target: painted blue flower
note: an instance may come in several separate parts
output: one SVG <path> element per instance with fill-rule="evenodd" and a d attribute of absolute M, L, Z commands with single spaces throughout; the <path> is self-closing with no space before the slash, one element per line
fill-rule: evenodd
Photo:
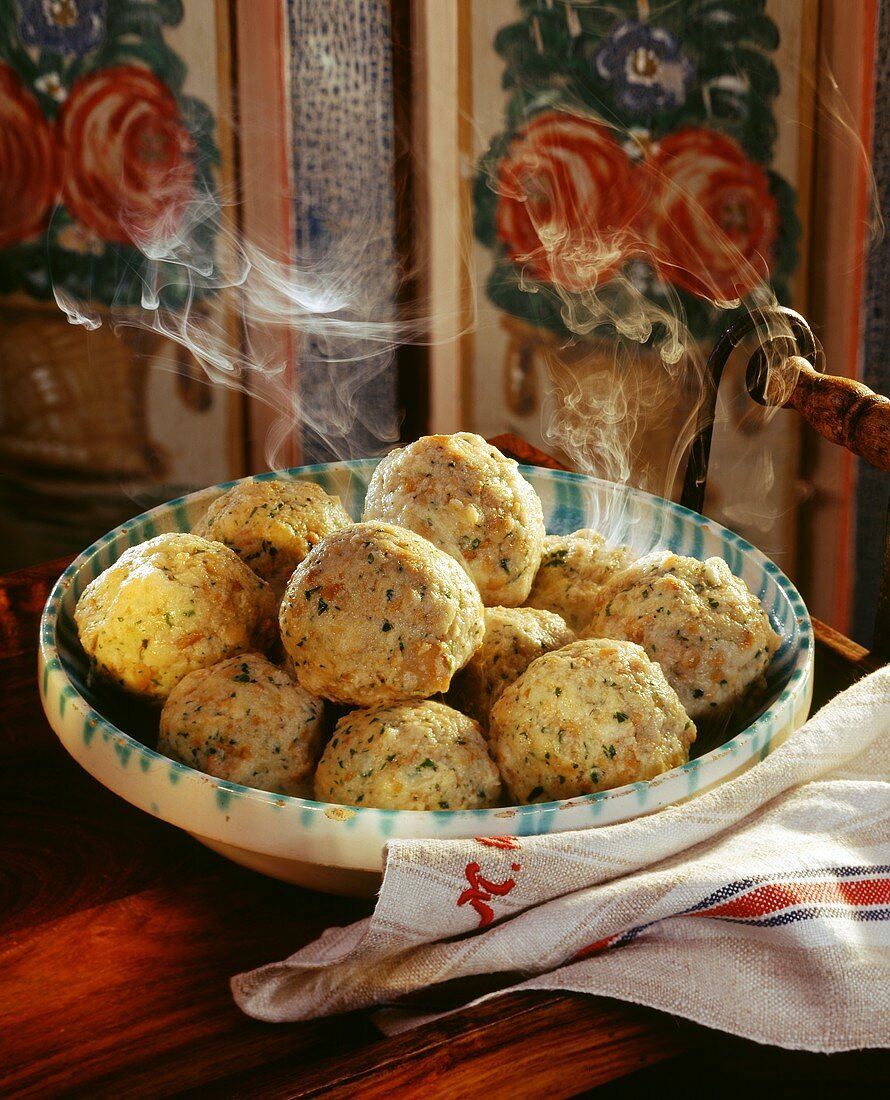
<path fill-rule="evenodd" d="M 594 55 L 593 62 L 596 73 L 613 86 L 617 100 L 631 112 L 642 115 L 679 106 L 684 102 L 695 71 L 693 63 L 682 50 L 676 38 L 665 30 L 635 21 L 624 21 L 616 25 Z"/>
<path fill-rule="evenodd" d="M 106 23 L 106 0 L 19 0 L 22 14 L 19 30 L 23 44 L 44 48 L 66 54 L 71 53 L 82 55 L 97 47 L 104 38 Z"/>

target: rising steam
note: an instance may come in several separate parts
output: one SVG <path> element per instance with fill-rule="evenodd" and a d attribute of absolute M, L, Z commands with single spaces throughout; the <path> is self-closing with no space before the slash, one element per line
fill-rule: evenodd
<path fill-rule="evenodd" d="M 145 258 L 140 310 L 111 306 L 112 324 L 149 329 L 188 350 L 212 384 L 236 388 L 270 405 L 279 414 L 265 445 L 268 464 L 274 469 L 293 431 L 309 432 L 329 445 L 332 458 L 358 457 L 351 447 L 358 425 L 385 448 L 399 437 L 394 411 L 362 400 L 376 379 L 390 367 L 392 353 L 402 344 L 425 342 L 434 324 L 429 309 L 415 304 L 412 317 L 376 319 L 380 298 L 368 292 L 365 268 L 393 250 L 372 216 L 359 216 L 325 254 L 297 257 L 289 265 L 273 259 L 236 229 L 232 208 L 209 189 L 151 223 L 120 212 L 123 229 Z M 617 482 L 635 484 L 667 496 L 675 495 L 677 473 L 694 429 L 698 405 L 707 391 L 703 349 L 691 338 L 681 300 L 666 282 L 654 293 L 658 270 L 671 266 L 671 255 L 627 227 L 615 233 L 588 219 L 581 240 L 569 230 L 584 214 L 552 191 L 538 204 L 494 174 L 488 184 L 498 195 L 523 204 L 537 244 L 520 269 L 519 283 L 524 293 L 555 295 L 571 341 L 552 341 L 545 355 L 552 389 L 545 435 L 580 470 Z M 758 305 L 775 300 L 762 276 L 766 261 L 752 265 L 716 227 L 708 214 L 691 204 L 691 233 L 710 236 L 723 268 L 734 269 Z M 308 410 L 274 336 L 282 328 L 296 335 L 296 361 L 308 355 L 325 364 L 330 384 L 327 401 Z M 71 321 L 92 330 L 103 322 L 99 313 L 56 286 L 55 300 Z M 643 188 L 629 197 L 614 196 L 623 217 L 630 204 L 641 209 L 660 180 L 650 169 Z M 628 142 L 628 163 L 641 163 L 637 140 L 614 132 L 611 143 Z M 658 452 L 656 463 L 645 466 L 637 459 L 642 437 Z M 524 165 L 524 183 L 546 178 L 533 159 Z M 714 308 L 731 309 L 741 300 L 713 295 Z M 226 295 L 227 315 L 206 308 L 218 295 Z M 542 290 L 541 271 L 559 271 L 559 279 Z M 669 196 L 677 192 L 675 181 L 660 181 Z M 457 322 L 450 324 L 454 340 L 461 334 Z M 400 280 L 393 260 L 393 287 Z"/>
<path fill-rule="evenodd" d="M 353 225 L 349 240 L 331 249 L 323 258 L 289 264 L 276 261 L 236 231 L 216 195 L 209 193 L 193 199 L 173 226 L 167 219 L 163 234 L 146 236 L 143 225 L 124 222 L 128 235 L 147 260 L 142 281 L 140 310 L 112 304 L 111 317 L 115 327 L 147 328 L 188 350 L 213 384 L 236 388 L 266 403 L 280 414 L 267 447 L 267 461 L 273 468 L 287 436 L 305 423 L 307 412 L 298 392 L 283 380 L 289 365 L 281 356 L 280 342 L 271 338 L 282 327 L 298 336 L 297 357 L 309 350 L 336 371 L 329 399 L 307 427 L 322 439 L 348 440 L 357 424 L 364 424 L 371 436 L 391 443 L 398 437 L 393 415 L 363 404 L 362 397 L 369 384 L 390 365 L 387 355 L 401 343 L 422 339 L 423 322 L 397 322 L 373 319 L 378 300 L 369 301 L 362 273 L 369 256 L 392 250 L 392 241 L 383 241 L 371 220 Z M 54 297 L 71 322 L 93 330 L 102 323 L 100 314 L 55 285 Z M 228 313 L 222 316 L 207 306 L 224 294 Z M 344 452 L 336 457 L 356 457 Z"/>
<path fill-rule="evenodd" d="M 678 470 L 692 436 L 701 402 L 713 399 L 704 364 L 710 346 L 693 339 L 684 302 L 694 295 L 719 330 L 722 313 L 776 302 L 767 279 L 778 226 L 769 223 L 771 206 L 758 200 L 759 178 L 739 168 L 738 202 L 715 213 L 697 181 L 710 158 L 725 171 L 737 153 L 716 136 L 707 149 L 695 148 L 694 136 L 674 135 L 652 145 L 645 134 L 622 131 L 561 102 L 558 110 L 532 110 L 518 135 L 481 169 L 485 185 L 498 209 L 498 233 L 506 248 L 517 291 L 541 300 L 570 336 L 541 336 L 551 391 L 544 435 L 580 470 L 675 497 Z M 191 197 L 147 226 L 144 218 L 121 213 L 122 228 L 147 260 L 139 310 L 111 308 L 114 325 L 146 327 L 188 350 L 212 383 L 238 388 L 275 408 L 280 417 L 266 445 L 269 466 L 276 467 L 288 436 L 298 428 L 328 443 L 333 457 L 355 457 L 356 437 L 377 439 L 381 450 L 399 437 L 394 410 L 366 400 L 369 388 L 390 366 L 396 347 L 427 341 L 429 332 L 443 328 L 430 303 L 415 303 L 396 316 L 380 302 L 393 302 L 408 273 L 398 268 L 391 231 L 373 210 L 360 211 L 326 250 L 303 251 L 288 264 L 275 260 L 238 230 L 235 206 L 209 187 L 195 195 L 191 177 Z M 328 402 L 309 411 L 275 336 L 282 328 L 295 335 L 295 359 L 324 363 Z M 754 501 L 774 476 L 768 456 L 759 456 L 749 504 L 737 505 L 734 519 L 770 523 Z M 98 313 L 57 286 L 55 300 L 71 322 L 93 329 L 102 322 Z M 381 255 L 391 257 L 391 273 L 382 299 L 379 287 L 369 288 L 366 270 L 379 265 Z M 206 307 L 222 294 L 227 316 Z M 461 336 L 459 320 L 452 317 L 450 340 Z M 642 442 L 655 461 L 641 461 Z"/>

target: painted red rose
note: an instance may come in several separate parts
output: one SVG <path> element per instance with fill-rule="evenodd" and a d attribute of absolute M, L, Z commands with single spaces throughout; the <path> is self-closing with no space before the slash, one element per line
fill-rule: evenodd
<path fill-rule="evenodd" d="M 0 63 L 0 248 L 37 235 L 44 229 L 49 212 L 56 198 L 58 179 L 56 155 L 51 128 L 41 111 L 35 98 L 12 69 Z"/>
<path fill-rule="evenodd" d="M 629 257 L 640 252 L 641 241 L 635 226 L 643 202 L 642 175 L 606 127 L 588 118 L 550 111 L 534 117 L 516 136 L 499 166 L 496 186 L 499 198 L 496 214 L 496 229 L 512 260 L 534 278 L 570 291 L 583 292 L 612 277 Z"/>
<path fill-rule="evenodd" d="M 652 256 L 661 277 L 699 296 L 722 302 L 741 298 L 769 277 L 779 225 L 779 213 L 763 167 L 750 161 L 735 140 L 707 128 L 690 128 L 664 137 L 648 164 L 653 194 L 649 235 Z"/>
<path fill-rule="evenodd" d="M 66 158 L 62 197 L 72 215 L 110 242 L 146 244 L 169 239 L 177 230 L 192 193 L 194 180 L 193 141 L 183 125 L 177 102 L 167 86 L 147 70 L 130 66 L 107 68 L 80 79 L 73 86 L 58 118 L 59 135 Z"/>

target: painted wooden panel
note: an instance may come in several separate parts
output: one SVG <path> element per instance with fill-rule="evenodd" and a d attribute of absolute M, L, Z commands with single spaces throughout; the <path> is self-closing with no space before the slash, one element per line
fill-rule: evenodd
<path fill-rule="evenodd" d="M 218 195 L 230 186 L 228 7 L 221 2 L 183 5 L 176 0 L 20 0 L 0 7 L 0 147 L 4 151 L 0 188 L 0 464 L 5 479 L 0 508 L 10 566 L 29 545 L 38 557 L 73 549 L 117 520 L 177 491 L 242 472 L 238 396 L 211 386 L 186 349 L 164 335 L 159 317 L 181 319 L 187 306 L 194 326 L 226 331 L 226 297 L 190 275 L 207 259 L 218 263 L 222 237 Z M 195 209 L 214 214 L 196 219 Z"/>
<path fill-rule="evenodd" d="M 875 48 L 878 0 L 864 0 L 852 6 L 843 0 L 824 0 L 821 10 L 821 62 L 818 73 L 818 108 L 814 202 L 811 313 L 825 351 L 825 370 L 853 378 L 862 376 L 862 328 L 867 256 L 870 243 L 881 235 L 880 218 L 872 191 L 871 140 L 874 117 Z M 804 592 L 813 613 L 845 633 L 851 630 L 851 599 L 856 582 L 852 544 L 855 506 L 855 460 L 851 454 L 817 437 L 807 437 L 805 459 L 809 496 L 802 518 L 804 539 L 813 548 Z M 878 539 L 886 521 L 883 515 L 863 517 Z M 874 589 L 867 598 L 877 600 Z"/>
<path fill-rule="evenodd" d="M 668 4 L 625 1 L 607 6 L 531 0 L 467 1 L 463 8 L 472 54 L 463 82 L 463 111 L 472 118 L 471 144 L 466 150 L 473 200 L 475 239 L 472 256 L 479 324 L 464 346 L 464 381 L 474 428 L 486 434 L 508 429 L 559 450 L 584 468 L 665 493 L 675 492 L 673 465 L 688 413 L 699 391 L 702 358 L 733 313 L 702 301 L 763 296 L 767 279 L 780 300 L 800 305 L 811 150 L 812 89 L 799 76 L 814 51 L 816 5 L 811 3 L 725 4 L 695 0 Z M 767 416 L 750 407 L 737 369 L 730 371 L 722 397 L 708 510 L 793 568 L 799 427 L 782 414 Z M 679 317 L 689 328 L 678 330 L 688 349 L 680 369 L 664 364 L 665 326 Z M 651 324 L 656 337 L 642 345 L 614 336 L 632 325 L 644 340 Z M 599 226 L 595 239 L 584 227 Z"/>

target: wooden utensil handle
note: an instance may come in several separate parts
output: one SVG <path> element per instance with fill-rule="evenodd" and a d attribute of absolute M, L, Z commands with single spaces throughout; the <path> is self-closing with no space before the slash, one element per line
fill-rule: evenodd
<path fill-rule="evenodd" d="M 890 399 L 875 393 L 862 383 L 846 377 L 821 374 L 804 358 L 793 355 L 785 361 L 783 374 L 787 371 L 786 387 L 793 384 L 793 389 L 781 404 L 797 409 L 811 427 L 829 441 L 842 445 L 883 471 L 890 471 Z M 776 403 L 769 400 L 770 385 L 760 386 L 760 395 L 752 394 L 756 399 L 768 404 Z"/>

